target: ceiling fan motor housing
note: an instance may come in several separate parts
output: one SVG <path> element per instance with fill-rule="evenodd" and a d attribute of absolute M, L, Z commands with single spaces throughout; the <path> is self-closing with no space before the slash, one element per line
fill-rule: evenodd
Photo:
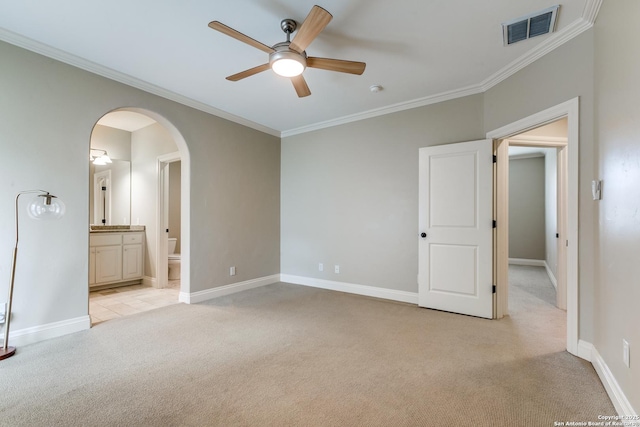
<path fill-rule="evenodd" d="M 275 62 L 282 60 L 292 60 L 302 64 L 304 70 L 307 66 L 307 57 L 306 52 L 300 53 L 294 50 L 289 48 L 290 42 L 284 42 L 278 43 L 273 46 L 274 52 L 269 55 L 269 63 L 272 68 Z"/>

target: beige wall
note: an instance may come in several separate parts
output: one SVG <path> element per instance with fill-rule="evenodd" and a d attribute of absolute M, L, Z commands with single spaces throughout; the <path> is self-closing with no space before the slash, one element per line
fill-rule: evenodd
<path fill-rule="evenodd" d="M 282 248 L 281 271 L 287 274 L 413 292 L 417 292 L 418 256 L 418 148 L 427 146 L 482 138 L 482 96 L 478 95 L 282 139 Z M 340 265 L 340 274 L 334 274 L 334 264 Z M 318 263 L 324 263 L 324 272 L 318 272 Z"/>
<path fill-rule="evenodd" d="M 127 105 L 153 110 L 173 123 L 187 142 L 191 164 L 191 292 L 279 272 L 416 292 L 418 147 L 483 138 L 485 133 L 575 97 L 580 97 L 579 258 L 579 338 L 595 345 L 636 410 L 640 407 L 640 321 L 637 255 L 639 251 L 640 149 L 636 138 L 640 133 L 638 38 L 634 18 L 640 15 L 640 4 L 632 0 L 604 1 L 596 26 L 482 94 L 283 139 L 276 138 L 52 60 L 1 42 L 0 150 L 9 161 L 0 174 L 0 234 L 13 236 L 13 199 L 18 190 L 43 187 L 66 200 L 68 214 L 56 223 L 23 222 L 14 306 L 16 330 L 87 315 L 88 235 L 88 141 L 94 124 L 104 113 Z M 5 293 L 13 242 L 6 238 L 0 242 L 0 294 Z M 591 201 L 590 181 L 598 177 L 605 180 L 603 201 Z M 622 365 L 622 337 L 631 343 L 631 369 Z M 228 277 L 230 265 L 237 266 L 238 276 Z M 341 275 L 334 275 L 332 265 L 341 264 Z M 325 272 L 318 272 L 317 262 L 325 263 Z"/>
<path fill-rule="evenodd" d="M 596 25 L 595 51 L 596 55 L 595 80 L 596 102 L 595 116 L 597 149 L 597 171 L 591 178 L 604 180 L 602 200 L 597 202 L 585 195 L 586 200 L 597 212 L 596 259 L 595 319 L 594 344 L 619 383 L 636 412 L 640 413 L 640 188 L 640 85 L 638 81 L 640 70 L 639 41 L 637 19 L 640 14 L 640 2 L 633 0 L 604 1 Z M 631 347 L 631 367 L 627 368 L 622 361 L 622 339 L 627 339 Z"/>
<path fill-rule="evenodd" d="M 486 92 L 484 98 L 485 130 L 488 132 L 579 96 L 580 98 L 579 187 L 579 273 L 579 338 L 592 343 L 593 337 L 594 272 L 595 258 L 594 207 L 590 200 L 591 189 L 590 184 L 594 174 L 593 105 L 594 100 L 593 87 L 593 67 L 594 61 L 593 38 L 593 28 L 551 52 Z"/>
<path fill-rule="evenodd" d="M 535 157 L 533 158 L 510 159 L 509 164 L 509 258 L 515 258 L 537 260 L 545 260 L 545 166 L 544 157 Z"/>
<path fill-rule="evenodd" d="M 21 206 L 20 253 L 17 266 L 12 331 L 85 317 L 88 309 L 89 142 L 92 130 L 98 119 L 108 112 L 121 107 L 137 107 L 155 112 L 173 124 L 186 140 L 191 166 L 191 203 L 190 280 L 192 292 L 279 273 L 279 234 L 280 142 L 277 138 L 107 79 L 0 41 L 0 88 L 0 149 L 6 161 L 0 172 L 0 236 L 14 236 L 13 200 L 18 190 L 43 188 L 61 197 L 67 205 L 66 216 L 54 223 L 29 220 L 25 214 L 26 196 Z M 2 238 L 0 242 L 0 295 L 7 295 L 13 240 Z M 229 265 L 237 265 L 237 276 L 229 277 Z"/>
<path fill-rule="evenodd" d="M 157 158 L 161 155 L 178 151 L 178 148 L 170 133 L 161 125 L 156 123 L 131 133 L 132 183 L 132 223 L 136 225 L 145 225 L 146 246 L 144 266 L 145 276 L 155 278 L 157 263 L 157 231 L 160 226 L 157 222 L 158 188 Z"/>

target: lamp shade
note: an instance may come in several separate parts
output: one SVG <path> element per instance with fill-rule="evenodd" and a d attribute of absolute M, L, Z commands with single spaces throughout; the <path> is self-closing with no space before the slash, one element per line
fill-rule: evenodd
<path fill-rule="evenodd" d="M 36 219 L 48 220 L 51 219 L 58 219 L 64 215 L 65 211 L 65 204 L 57 197 L 48 193 L 44 194 L 40 194 L 31 201 L 28 206 L 28 213 L 31 218 Z"/>

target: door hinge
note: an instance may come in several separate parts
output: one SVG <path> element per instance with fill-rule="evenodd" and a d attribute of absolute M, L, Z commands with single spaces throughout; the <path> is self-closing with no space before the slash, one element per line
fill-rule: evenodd
<path fill-rule="evenodd" d="M 492 222 L 492 228 L 497 228 L 497 222 L 498 221 L 494 220 Z"/>
<path fill-rule="evenodd" d="M 555 236 L 557 238 L 559 238 L 559 233 L 556 233 Z"/>
<path fill-rule="evenodd" d="M 493 155 L 493 163 L 497 163 L 497 155 Z"/>
<path fill-rule="evenodd" d="M 496 292 L 496 287 L 497 289 L 496 285 L 493 285 L 492 288 L 492 293 L 495 294 Z"/>

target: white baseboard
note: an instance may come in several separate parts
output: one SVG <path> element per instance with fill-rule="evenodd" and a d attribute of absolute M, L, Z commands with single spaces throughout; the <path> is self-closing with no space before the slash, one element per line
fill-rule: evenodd
<path fill-rule="evenodd" d="M 289 283 L 319 288 L 361 295 L 391 300 L 414 304 L 418 304 L 418 293 L 362 285 L 340 282 L 331 281 L 306 277 L 282 274 L 281 281 Z"/>
<path fill-rule="evenodd" d="M 62 321 L 41 325 L 33 327 L 10 331 L 9 342 L 10 346 L 21 346 L 77 332 L 84 330 L 90 329 L 91 325 L 91 320 L 89 315 L 79 317 Z"/>
<path fill-rule="evenodd" d="M 546 270 L 550 280 L 555 289 L 557 290 L 557 281 L 555 276 L 550 268 L 548 264 L 545 259 L 544 264 L 544 266 Z"/>
<path fill-rule="evenodd" d="M 594 346 L 590 343 L 583 340 L 579 340 L 578 343 L 578 347 L 577 356 L 581 358 L 590 362 L 592 362 L 592 357 L 594 349 Z"/>
<path fill-rule="evenodd" d="M 592 349 L 592 363 L 616 410 L 620 416 L 632 417 L 636 417 L 637 415 L 606 363 L 597 350 L 593 345 L 590 344 Z"/>
<path fill-rule="evenodd" d="M 534 266 L 544 267 L 545 265 L 545 261 L 543 260 L 528 259 L 514 258 L 509 258 L 509 264 L 512 265 Z"/>
<path fill-rule="evenodd" d="M 226 285 L 192 293 L 180 292 L 179 297 L 179 301 L 189 304 L 197 303 L 216 298 L 251 289 L 279 282 L 280 280 L 280 274 L 259 278 L 237 283 Z"/>
<path fill-rule="evenodd" d="M 153 277 L 148 276 L 144 276 L 142 282 L 142 283 L 144 286 L 148 286 L 157 287 L 157 279 Z"/>

